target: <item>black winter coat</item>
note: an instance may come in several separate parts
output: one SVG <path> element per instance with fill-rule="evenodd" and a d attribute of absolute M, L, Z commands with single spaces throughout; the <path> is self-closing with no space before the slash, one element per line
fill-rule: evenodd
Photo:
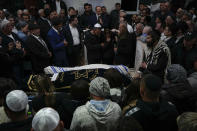
<path fill-rule="evenodd" d="M 173 103 L 177 108 L 177 109 L 180 114 L 184 112 L 195 112 L 196 110 L 197 94 L 197 90 L 191 87 L 191 86 L 188 81 L 183 81 L 185 82 L 177 83 L 173 83 L 165 85 L 162 88 L 161 95 L 162 99 L 164 99 Z"/>

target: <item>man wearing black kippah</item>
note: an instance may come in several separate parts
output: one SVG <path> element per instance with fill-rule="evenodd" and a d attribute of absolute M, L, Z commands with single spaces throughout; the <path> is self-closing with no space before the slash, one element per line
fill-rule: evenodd
<path fill-rule="evenodd" d="M 144 131 L 176 131 L 177 129 L 176 123 L 176 119 L 178 115 L 177 111 L 174 105 L 165 101 L 159 99 L 161 86 L 162 84 L 161 79 L 155 75 L 149 74 L 150 75 L 145 75 L 140 84 L 140 91 L 141 99 L 138 99 L 134 105 L 136 105 L 127 110 L 125 114 L 123 114 L 127 117 L 132 117 L 136 119 L 141 125 L 143 127 Z"/>

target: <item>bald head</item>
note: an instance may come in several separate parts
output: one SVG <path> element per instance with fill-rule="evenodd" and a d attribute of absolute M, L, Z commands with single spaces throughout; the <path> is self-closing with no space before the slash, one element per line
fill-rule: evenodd
<path fill-rule="evenodd" d="M 152 28 L 149 26 L 145 26 L 143 30 L 143 34 L 147 34 L 152 31 Z"/>
<path fill-rule="evenodd" d="M 44 17 L 45 16 L 44 11 L 44 9 L 39 9 L 38 13 L 40 17 Z"/>

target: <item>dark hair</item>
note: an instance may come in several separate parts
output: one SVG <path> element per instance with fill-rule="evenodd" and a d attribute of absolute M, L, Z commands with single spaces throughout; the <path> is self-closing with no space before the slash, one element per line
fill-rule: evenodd
<path fill-rule="evenodd" d="M 13 18 L 15 21 L 15 17 L 13 15 L 9 15 L 7 18 L 7 20 L 11 18 Z"/>
<path fill-rule="evenodd" d="M 162 24 L 163 22 L 164 24 L 164 19 L 165 21 L 164 17 L 163 17 L 159 15 L 157 15 L 156 18 L 159 18 Z M 155 18 L 155 20 L 156 20 L 156 19 Z"/>
<path fill-rule="evenodd" d="M 37 24 L 32 23 L 34 22 L 29 22 L 28 26 L 29 24 L 29 27 L 28 27 L 31 32 L 31 30 L 40 29 L 39 25 Z"/>
<path fill-rule="evenodd" d="M 71 15 L 69 19 L 69 23 L 73 22 L 76 17 L 77 19 L 77 16 L 75 15 Z"/>
<path fill-rule="evenodd" d="M 68 10 L 69 13 L 71 10 L 75 10 L 75 8 L 73 7 L 69 7 Z"/>
<path fill-rule="evenodd" d="M 131 101 L 135 100 L 140 98 L 140 83 L 141 79 L 135 79 L 133 80 L 132 80 L 130 84 L 128 86 L 125 91 L 125 98 L 124 103 L 125 105 L 124 106 L 128 105 Z"/>
<path fill-rule="evenodd" d="M 127 117 L 123 116 L 122 116 L 119 121 L 119 122 L 118 126 L 117 131 L 143 131 L 143 129 L 139 122 L 132 117 L 130 116 L 125 116 Z"/>
<path fill-rule="evenodd" d="M 152 20 L 151 16 L 145 16 L 145 22 L 148 24 L 146 25 L 150 25 Z"/>
<path fill-rule="evenodd" d="M 142 79 L 140 84 L 140 88 L 144 88 L 145 93 L 146 91 L 146 95 L 149 99 L 153 100 L 158 98 L 160 94 L 160 90 L 162 85 L 162 82 L 160 78 L 152 74 L 149 74 L 145 75 Z"/>
<path fill-rule="evenodd" d="M 165 3 L 169 0 L 160 0 L 160 3 Z"/>
<path fill-rule="evenodd" d="M 59 17 L 54 17 L 51 21 L 51 22 L 53 26 L 57 26 L 61 24 L 62 24 L 62 19 Z"/>
<path fill-rule="evenodd" d="M 115 6 L 120 5 L 122 4 L 119 3 L 115 3 Z"/>
<path fill-rule="evenodd" d="M 156 40 L 157 41 L 161 40 L 160 39 L 160 35 L 159 31 L 154 30 L 154 31 L 149 32 L 148 35 L 150 35 L 155 43 Z"/>
<path fill-rule="evenodd" d="M 175 36 L 177 32 L 177 27 L 175 23 L 172 24 L 165 27 L 168 27 L 168 29 L 172 34 L 172 36 Z"/>
<path fill-rule="evenodd" d="M 88 2 L 87 4 L 86 2 L 84 5 L 84 9 L 86 6 L 89 6 Z"/>
<path fill-rule="evenodd" d="M 17 30 L 21 30 L 23 28 L 27 25 L 29 24 L 23 21 L 19 21 L 16 26 Z"/>
<path fill-rule="evenodd" d="M 56 10 L 52 9 L 54 10 L 50 10 L 50 14 L 49 15 L 54 12 L 56 12 Z"/>
<path fill-rule="evenodd" d="M 13 90 L 17 88 L 17 87 L 14 81 L 10 79 L 6 78 L 2 78 L 1 76 L 0 81 L 0 99 L 5 98 L 8 93 Z"/>
<path fill-rule="evenodd" d="M 24 16 L 28 16 L 29 18 L 29 15 L 27 14 L 22 14 L 22 18 Z"/>
<path fill-rule="evenodd" d="M 186 15 L 188 18 L 188 20 L 192 20 L 192 14 L 186 11 L 185 11 L 183 15 Z"/>
<path fill-rule="evenodd" d="M 186 22 L 180 21 L 182 22 L 178 22 L 177 25 L 177 31 L 182 30 L 180 31 L 184 34 L 187 32 L 188 28 L 188 26 Z"/>
<path fill-rule="evenodd" d="M 178 22 L 176 21 L 176 17 L 172 15 L 168 15 L 166 18 L 169 16 L 169 18 L 170 16 L 173 21 L 173 23 L 174 23 Z"/>
<path fill-rule="evenodd" d="M 149 9 L 151 8 L 146 8 L 145 11 L 146 9 L 146 14 L 150 15 L 151 10 Z"/>
<path fill-rule="evenodd" d="M 104 36 L 105 38 L 108 33 L 111 37 L 112 35 L 112 33 L 109 28 L 105 28 L 104 31 Z"/>
<path fill-rule="evenodd" d="M 121 87 L 123 83 L 123 77 L 121 73 L 115 69 L 111 68 L 111 69 L 106 70 L 103 77 L 108 80 L 110 87 L 111 88 L 121 88 Z"/>
<path fill-rule="evenodd" d="M 47 8 L 48 9 L 44 9 L 44 13 L 47 18 L 50 14 L 51 12 L 51 10 Z"/>
<path fill-rule="evenodd" d="M 89 96 L 89 83 L 87 81 L 80 79 L 81 80 L 77 80 L 72 83 L 71 88 L 71 93 L 72 97 L 76 100 L 83 100 L 88 98 Z"/>

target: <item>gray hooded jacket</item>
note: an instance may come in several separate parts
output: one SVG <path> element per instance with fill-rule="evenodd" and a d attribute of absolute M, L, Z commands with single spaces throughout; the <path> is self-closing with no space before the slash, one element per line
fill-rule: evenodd
<path fill-rule="evenodd" d="M 111 131 L 115 130 L 118 124 L 118 120 L 121 114 L 121 109 L 118 104 L 115 103 L 109 100 L 107 100 L 99 102 L 97 100 L 97 102 L 93 100 L 94 101 L 89 101 L 84 105 L 77 108 L 74 113 L 70 129 L 73 131 Z"/>

